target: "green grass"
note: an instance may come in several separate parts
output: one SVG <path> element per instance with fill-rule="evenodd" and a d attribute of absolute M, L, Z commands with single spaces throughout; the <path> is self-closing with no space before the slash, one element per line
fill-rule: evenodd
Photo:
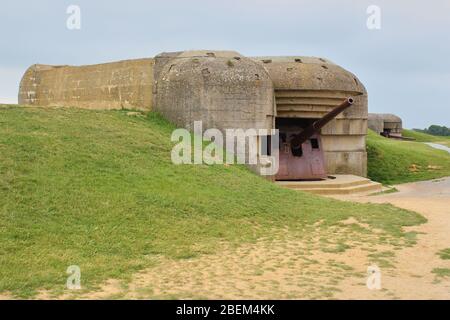
<path fill-rule="evenodd" d="M 401 141 L 392 139 L 385 138 L 369 130 L 367 138 L 368 162 L 368 176 L 373 180 L 386 184 L 394 184 L 433 179 L 446 176 L 450 176 L 450 154 L 445 151 L 435 149 L 420 142 Z"/>
<path fill-rule="evenodd" d="M 109 278 L 126 279 L 135 272 L 151 265 L 155 258 L 161 256 L 178 259 L 184 259 L 216 251 L 220 242 L 238 244 L 254 241 L 263 236 L 270 236 L 272 231 L 307 233 L 302 231 L 320 221 L 323 230 L 351 217 L 384 231 L 383 239 L 408 239 L 409 235 L 401 230 L 403 226 L 410 226 L 426 222 L 420 215 L 387 205 L 359 204 L 334 200 L 283 189 L 252 173 L 243 166 L 172 165 L 170 158 L 171 144 L 170 136 L 174 127 L 153 112 L 143 116 L 127 116 L 126 111 L 97 111 L 57 108 L 36 108 L 13 106 L 2 106 L 0 113 L 0 292 L 8 292 L 21 297 L 33 296 L 40 288 L 57 292 L 64 290 L 67 277 L 66 270 L 69 265 L 80 265 L 83 286 L 90 288 Z"/>
<path fill-rule="evenodd" d="M 438 136 L 436 136 L 424 133 L 411 130 L 404 129 L 402 135 L 403 133 L 403 136 L 412 138 L 416 139 L 417 142 L 430 142 L 442 144 L 450 147 L 450 137 Z"/>
<path fill-rule="evenodd" d="M 390 251 L 383 251 L 378 253 L 370 254 L 368 255 L 372 263 L 376 263 L 380 268 L 390 268 L 394 267 L 394 266 L 391 261 L 395 256 L 394 252 Z"/>
<path fill-rule="evenodd" d="M 439 255 L 441 259 L 446 260 L 450 260 L 450 248 L 446 248 L 448 249 L 444 249 L 438 252 L 438 256 Z"/>
<path fill-rule="evenodd" d="M 436 268 L 432 270 L 432 273 L 436 275 L 436 277 L 441 278 L 445 278 L 450 277 L 450 269 L 448 268 Z"/>

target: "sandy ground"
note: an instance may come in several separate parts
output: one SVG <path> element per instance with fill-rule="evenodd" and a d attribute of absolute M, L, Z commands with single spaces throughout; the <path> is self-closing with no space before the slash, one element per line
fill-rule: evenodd
<path fill-rule="evenodd" d="M 348 278 L 340 284 L 341 291 L 334 297 L 344 299 L 348 298 L 352 299 L 389 298 L 386 294 L 387 291 L 394 297 L 402 299 L 450 299 L 450 279 L 446 278 L 439 279 L 431 272 L 435 268 L 450 268 L 450 260 L 442 260 L 436 253 L 441 250 L 450 247 L 450 178 L 406 184 L 395 186 L 400 192 L 376 196 L 367 196 L 361 197 L 355 196 L 339 197 L 342 199 L 361 202 L 382 203 L 390 203 L 398 207 L 418 212 L 427 218 L 428 222 L 422 225 L 408 229 L 419 232 L 417 245 L 404 249 L 397 253 L 395 260 L 395 270 L 381 270 L 382 276 L 382 287 L 388 290 L 376 291 L 367 290 L 359 285 L 358 279 Z"/>
<path fill-rule="evenodd" d="M 153 267 L 134 275 L 130 281 L 109 280 L 95 291 L 68 292 L 58 296 L 42 291 L 36 298 L 41 299 L 69 299 L 73 298 L 90 299 L 450 299 L 450 278 L 438 278 L 432 271 L 436 268 L 450 268 L 450 260 L 443 260 L 435 253 L 450 246 L 450 178 L 396 186 L 398 193 L 369 196 L 345 196 L 338 199 L 358 202 L 389 203 L 399 207 L 419 212 L 428 219 L 428 223 L 406 230 L 419 232 L 417 242 L 413 247 L 405 247 L 393 244 L 380 246 L 378 236 L 381 231 L 371 229 L 366 233 L 358 233 L 354 239 L 345 226 L 356 226 L 366 229 L 370 227 L 351 219 L 338 226 L 326 228 L 326 236 L 320 229 L 320 223 L 307 231 L 308 237 L 299 237 L 286 230 L 279 230 L 269 238 L 237 247 L 231 247 L 225 244 L 213 254 L 182 260 L 174 260 L 157 257 Z M 366 284 L 368 267 L 374 265 L 372 254 L 389 253 L 388 265 L 379 265 L 381 276 L 381 290 L 369 290 Z M 350 246 L 341 251 L 338 245 L 343 242 Z M 12 298 L 4 295 L 0 299 Z"/>

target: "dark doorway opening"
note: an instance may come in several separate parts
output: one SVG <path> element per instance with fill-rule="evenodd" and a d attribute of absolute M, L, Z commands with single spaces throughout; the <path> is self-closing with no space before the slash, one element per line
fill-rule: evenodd
<path fill-rule="evenodd" d="M 276 129 L 280 129 L 280 134 L 282 128 L 287 128 L 295 130 L 295 129 L 299 129 L 300 131 L 312 124 L 315 121 L 319 119 L 296 118 L 276 118 L 275 125 Z"/>

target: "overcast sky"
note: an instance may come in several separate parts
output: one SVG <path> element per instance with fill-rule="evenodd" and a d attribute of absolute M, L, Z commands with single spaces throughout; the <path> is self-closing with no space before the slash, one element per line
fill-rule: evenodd
<path fill-rule="evenodd" d="M 53 64 L 89 64 L 133 58 L 150 57 L 160 52 L 193 49 L 212 49 L 235 50 L 246 56 L 277 55 L 308 55 L 326 57 L 356 74 L 369 90 L 369 112 L 395 113 L 403 118 L 406 127 L 426 127 L 431 124 L 450 125 L 450 0 L 341 0 L 224 0 L 173 0 L 155 1 L 133 0 L 124 1 L 102 0 L 42 0 L 38 1 L 2 0 L 0 15 L 0 103 L 16 103 L 19 81 L 26 68 L 34 63 Z M 78 5 L 81 10 L 81 30 L 69 30 L 66 26 L 68 5 Z M 366 11 L 371 4 L 381 8 L 381 29 L 369 30 L 366 23 L 369 16 Z"/>

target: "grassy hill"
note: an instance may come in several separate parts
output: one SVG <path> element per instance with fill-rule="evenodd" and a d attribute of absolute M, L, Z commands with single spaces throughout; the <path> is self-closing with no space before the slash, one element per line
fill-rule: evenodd
<path fill-rule="evenodd" d="M 410 137 L 416 139 L 417 142 L 432 142 L 442 144 L 447 146 L 450 147 L 450 137 L 438 136 L 436 136 L 412 130 L 403 129 L 403 135 L 406 137 Z"/>
<path fill-rule="evenodd" d="M 368 176 L 373 180 L 387 184 L 393 184 L 432 179 L 446 176 L 450 176 L 450 156 L 447 152 L 432 148 L 420 142 L 423 141 L 438 142 L 431 140 L 426 140 L 434 137 L 421 133 L 405 130 L 405 136 L 417 138 L 414 142 L 389 139 L 383 137 L 370 130 L 367 139 L 368 161 Z"/>
<path fill-rule="evenodd" d="M 154 263 L 154 258 L 162 256 L 174 259 L 185 259 L 217 251 L 220 243 L 239 244 L 289 233 L 301 241 L 314 238 L 312 231 L 320 230 L 322 245 L 334 245 L 340 250 L 351 248 L 359 239 L 370 247 L 369 235 L 377 245 L 398 246 L 412 242 L 415 234 L 402 231 L 402 227 L 423 223 L 425 219 L 417 214 L 386 205 L 358 204 L 333 200 L 280 188 L 240 166 L 173 165 L 170 160 L 172 126 L 154 113 L 140 116 L 129 116 L 126 111 L 94 111 L 58 108 L 36 108 L 0 105 L 0 292 L 28 297 L 43 289 L 58 292 L 64 291 L 67 276 L 66 269 L 71 265 L 81 266 L 83 287 L 91 288 L 110 278 L 125 279 L 135 272 Z M 389 147 L 392 142 L 379 140 L 371 135 L 373 161 L 376 146 Z M 342 224 L 350 216 L 378 232 L 374 233 L 353 224 Z M 340 236 L 331 230 L 338 226 Z"/>

